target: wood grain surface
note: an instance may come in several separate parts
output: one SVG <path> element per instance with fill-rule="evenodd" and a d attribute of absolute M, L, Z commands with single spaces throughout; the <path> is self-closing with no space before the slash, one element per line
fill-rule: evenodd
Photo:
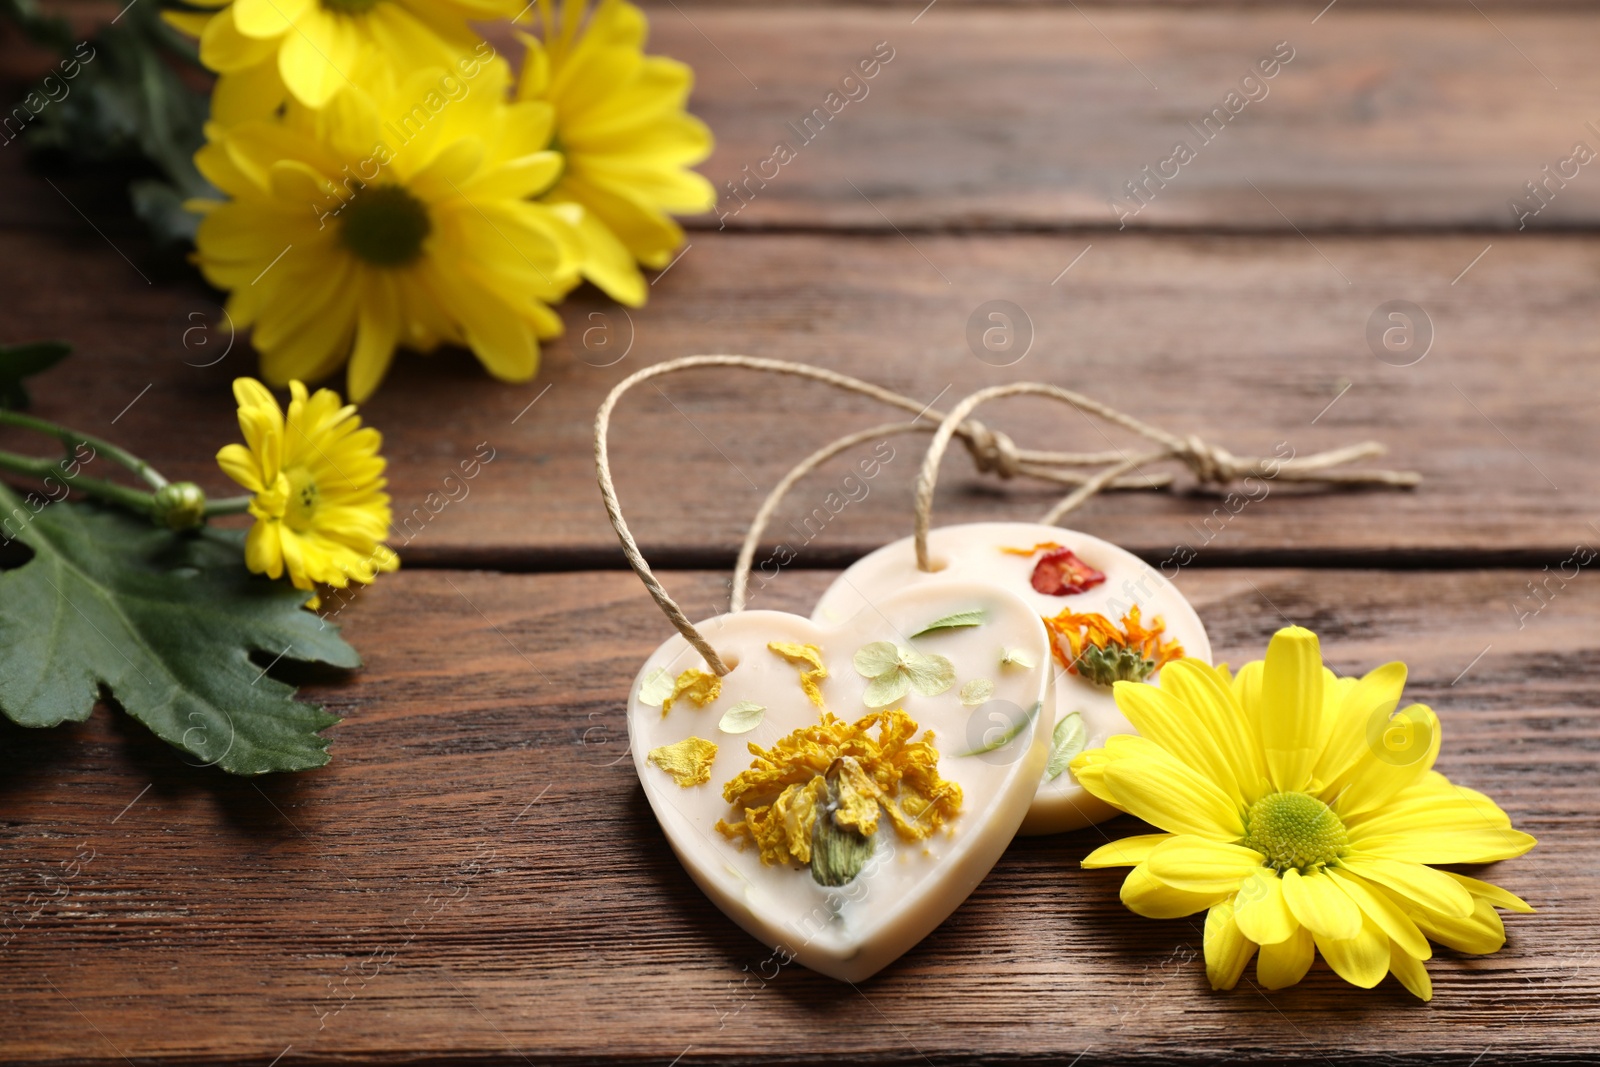
<path fill-rule="evenodd" d="M 775 963 L 695 890 L 658 831 L 626 755 L 624 703 L 633 672 L 670 629 L 630 574 L 403 573 L 376 584 L 345 617 L 368 667 L 348 680 L 314 680 L 307 692 L 346 717 L 332 730 L 334 762 L 318 773 L 244 781 L 185 767 L 172 751 L 104 708 L 89 723 L 48 733 L 0 729 L 0 898 L 7 906 L 5 1060 L 19 1062 L 374 1062 L 392 1057 L 439 1062 L 815 1062 L 940 1063 L 971 1059 L 1101 1063 L 1207 1059 L 1226 1047 L 1229 1060 L 1467 1064 L 1487 1050 L 1493 1062 L 1600 1059 L 1600 921 L 1593 906 L 1595 785 L 1600 736 L 1592 716 L 1600 650 L 1600 586 L 1584 573 L 1519 630 L 1508 604 L 1536 574 L 1520 571 L 1425 574 L 1211 569 L 1181 576 L 1224 660 L 1256 658 L 1284 616 L 1319 630 L 1330 666 L 1348 674 L 1400 657 L 1412 667 L 1407 696 L 1436 708 L 1446 728 L 1442 771 L 1495 797 L 1540 844 L 1529 856 L 1493 867 L 1491 876 L 1541 909 L 1510 918 L 1507 948 L 1483 959 L 1441 950 L 1430 966 L 1437 998 L 1424 1006 L 1390 981 L 1371 993 L 1351 990 L 1320 964 L 1300 986 L 1269 994 L 1245 982 L 1226 995 L 1206 988 L 1197 922 L 1141 920 L 1121 907 L 1116 872 L 1082 872 L 1076 863 L 1106 835 L 1138 832 L 1135 821 L 1014 844 L 973 897 L 920 946 L 858 989 Z M 774 584 L 761 605 L 806 611 L 831 574 L 801 571 Z M 714 610 L 725 575 L 675 572 L 668 581 L 694 613 Z M 21 910 L 30 890 L 47 901 L 37 915 Z"/>
<path fill-rule="evenodd" d="M 404 568 L 338 612 L 368 666 L 354 675 L 288 674 L 342 716 L 327 769 L 247 781 L 192 766 L 112 708 L 57 731 L 0 730 L 0 1064 L 809 1063 L 1600 1063 L 1600 908 L 1595 904 L 1600 590 L 1589 573 L 1552 578 L 1577 544 L 1600 545 L 1594 297 L 1600 278 L 1600 180 L 1587 163 L 1521 229 L 1507 202 L 1600 134 L 1594 0 L 975 2 L 651 2 L 652 45 L 696 68 L 694 107 L 719 137 L 705 171 L 727 194 L 720 213 L 691 221 L 690 245 L 631 314 L 580 290 L 536 382 L 511 388 L 489 381 L 466 352 L 406 355 L 363 415 L 384 432 Z M 967 903 L 905 958 L 857 989 L 776 962 L 696 891 L 664 843 L 626 758 L 625 697 L 638 664 L 670 631 L 621 560 L 595 491 L 587 438 L 596 403 L 626 374 L 668 357 L 718 350 L 800 360 L 872 379 L 941 407 L 984 384 L 1052 380 L 1240 453 L 1384 441 L 1390 464 L 1424 473 L 1417 491 L 1304 492 L 1277 485 L 1242 507 L 1181 477 L 1175 492 L 1105 495 L 1070 522 L 1159 562 L 1193 550 L 1181 578 L 1225 660 L 1253 659 L 1288 619 L 1319 631 L 1331 666 L 1350 673 L 1399 657 L 1447 729 L 1441 770 L 1494 796 L 1541 845 L 1490 875 L 1540 908 L 1510 919 L 1507 948 L 1485 959 L 1439 950 L 1427 1006 L 1389 982 L 1360 993 L 1319 965 L 1292 990 L 1208 991 L 1196 922 L 1140 920 L 1118 903 L 1116 873 L 1079 870 L 1099 830 L 1017 841 Z M 236 434 L 227 387 L 255 358 L 178 252 L 151 249 L 128 214 L 121 174 L 52 167 L 0 145 L 0 341 L 63 337 L 79 354 L 36 381 L 37 412 L 121 441 L 173 476 L 225 489 L 210 456 Z M 693 617 L 719 612 L 733 551 L 765 490 L 823 440 L 890 417 L 824 388 L 698 373 L 649 385 L 624 403 L 613 445 L 621 498 L 647 551 Z M 905 437 L 863 497 L 821 523 L 814 512 L 847 473 L 842 459 L 799 487 L 773 529 L 800 557 L 753 605 L 807 612 L 837 566 L 910 530 L 908 489 L 923 439 Z M 1282 40 L 1295 57 L 1122 228 L 1111 198 L 1163 159 Z M 980 478 L 960 450 L 946 461 L 935 522 L 1038 516 L 1056 497 L 1045 487 Z M 1013 400 L 981 414 L 1026 447 L 1131 448 L 1063 408 Z M 794 130 L 881 41 L 894 57 L 803 146 Z M 1416 305 L 1432 342 L 1398 354 L 1368 341 L 1397 300 Z M 15 40 L 0 38 L 0 89 L 16 96 L 48 68 Z M 996 355 L 968 338 L 1006 300 L 1017 347 Z M 727 193 L 783 141 L 798 149 L 775 177 Z M 123 5 L 60 0 L 85 29 Z"/>
<path fill-rule="evenodd" d="M 1194 433 L 1238 453 L 1312 452 L 1370 439 L 1389 445 L 1387 463 L 1425 475 L 1419 490 L 1309 494 L 1279 486 L 1249 505 L 1187 492 L 1193 481 L 1180 471 L 1178 492 L 1104 495 L 1073 521 L 1158 561 L 1187 544 L 1210 562 L 1262 558 L 1295 563 L 1379 555 L 1451 561 L 1560 560 L 1578 540 L 1598 537 L 1600 475 L 1586 447 L 1600 404 L 1591 322 L 1600 257 L 1587 239 L 1528 236 L 1497 243 L 1460 278 L 1490 242 L 1480 237 L 1318 238 L 1091 236 L 892 236 L 698 234 L 643 308 L 628 313 L 582 292 L 562 308 L 568 335 L 548 349 L 539 379 L 510 389 L 489 379 L 466 353 L 407 354 L 363 415 L 385 433 L 402 555 L 418 563 L 471 563 L 509 568 L 615 565 L 620 556 L 596 492 L 588 442 L 595 406 L 617 381 L 650 362 L 700 352 L 737 352 L 829 366 L 945 407 L 982 385 L 1034 379 L 1073 387 L 1180 434 Z M 39 378 L 39 411 L 121 439 L 168 473 L 222 489 L 211 455 L 236 436 L 227 382 L 255 368 L 244 338 L 230 339 L 215 297 L 186 281 L 146 285 L 92 233 L 75 238 L 0 230 L 0 255 L 33 267 L 12 284 L 8 321 L 15 337 L 71 337 L 82 355 Z M 614 463 L 623 504 L 657 562 L 728 562 L 763 496 L 791 465 L 829 438 L 901 417 L 830 389 L 739 372 L 699 372 L 649 383 L 623 402 L 614 431 Z M 847 559 L 909 532 L 908 490 L 927 437 L 899 437 L 881 477 L 802 549 L 807 566 Z M 935 519 L 1036 518 L 1056 499 L 1052 486 L 979 479 L 960 449 L 948 460 Z M 1138 440 L 1041 401 L 1009 400 L 979 414 L 1027 447 L 1132 448 Z M 1026 358 L 1003 368 L 982 361 L 967 341 L 968 320 L 989 300 L 1010 301 L 1034 336 Z M 1365 334 L 1380 305 L 1402 298 L 1423 308 L 1435 336 L 1426 357 L 1376 357 Z M 808 517 L 850 468 L 844 458 L 796 488 L 772 539 L 805 540 Z M 485 443 L 495 456 L 458 502 L 440 506 L 446 478 Z M 775 433 L 777 397 L 790 420 Z"/>

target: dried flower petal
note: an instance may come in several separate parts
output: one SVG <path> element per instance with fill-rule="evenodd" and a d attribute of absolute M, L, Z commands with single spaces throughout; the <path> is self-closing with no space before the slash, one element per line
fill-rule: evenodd
<path fill-rule="evenodd" d="M 905 840 L 922 840 L 959 812 L 962 800 L 961 787 L 938 776 L 939 755 L 931 730 L 913 742 L 918 725 L 900 710 L 876 712 L 851 724 L 825 712 L 819 723 L 796 730 L 766 750 L 753 743 L 748 746 L 755 761 L 726 784 L 722 794 L 743 817 L 734 824 L 720 819 L 715 828 L 731 839 L 756 843 L 765 864 L 810 863 L 812 835 L 819 801 L 826 796 L 826 775 L 835 762 L 849 759 L 861 773 L 860 778 L 842 762 L 835 780 L 848 783 L 840 786 L 840 824 L 862 832 L 877 822 L 869 821 L 862 805 L 869 796 Z M 876 726 L 876 739 L 867 732 Z"/>
<path fill-rule="evenodd" d="M 638 700 L 643 704 L 652 707 L 661 707 L 665 701 L 673 695 L 674 683 L 666 667 L 660 667 L 641 680 Z"/>
<path fill-rule="evenodd" d="M 674 702 L 680 697 L 687 696 L 699 707 L 703 707 L 717 699 L 721 691 L 721 678 L 713 673 L 695 668 L 690 668 L 680 673 L 674 683 L 672 692 L 661 702 L 663 717 L 669 712 Z"/>
<path fill-rule="evenodd" d="M 721 732 L 732 734 L 746 733 L 758 726 L 764 717 L 766 709 L 763 705 L 748 701 L 741 701 L 732 706 L 722 717 L 718 727 Z"/>
<path fill-rule="evenodd" d="M 648 753 L 647 760 L 671 775 L 680 787 L 689 787 L 705 783 L 710 780 L 712 764 L 719 748 L 715 743 L 693 736 L 684 740 L 671 745 L 657 747 Z"/>
<path fill-rule="evenodd" d="M 819 683 L 830 675 L 823 662 L 821 650 L 816 645 L 792 643 L 770 642 L 767 647 L 793 664 L 810 667 L 800 673 L 800 685 L 809 699 L 819 710 L 825 707 Z"/>
<path fill-rule="evenodd" d="M 1141 622 L 1140 608 L 1133 606 L 1117 625 L 1098 613 L 1074 613 L 1069 609 L 1043 620 L 1053 637 L 1052 650 L 1057 661 L 1071 672 L 1107 686 L 1118 680 L 1144 681 L 1168 662 L 1184 657 L 1184 650 L 1176 639 L 1165 639 L 1164 620 L 1158 615 L 1147 629 Z"/>
<path fill-rule="evenodd" d="M 992 681 L 985 679 L 973 679 L 963 686 L 959 695 L 962 704 L 971 707 L 981 706 L 990 699 L 995 691 L 995 685 Z"/>

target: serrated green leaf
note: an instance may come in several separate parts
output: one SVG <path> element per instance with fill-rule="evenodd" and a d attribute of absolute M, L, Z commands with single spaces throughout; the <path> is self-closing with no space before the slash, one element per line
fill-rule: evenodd
<path fill-rule="evenodd" d="M 315 662 L 346 668 L 360 666 L 359 657 L 331 625 L 302 609 L 310 593 L 250 575 L 243 564 L 242 535 L 236 532 L 172 533 L 118 510 L 69 502 L 49 504 L 35 514 L 8 488 L 0 484 L 0 513 L 29 515 L 15 537 L 33 551 L 32 559 L 0 574 L 0 712 L 21 725 L 38 728 L 87 719 L 103 691 L 165 741 L 232 774 L 254 774 L 325 765 L 328 741 L 317 733 L 340 720 L 318 706 L 293 700 L 294 688 L 276 680 L 250 658 Z"/>
<path fill-rule="evenodd" d="M 909 636 L 913 638 L 919 637 L 940 631 L 981 626 L 987 619 L 987 613 L 982 609 L 971 609 L 965 611 L 957 612 L 934 621 Z"/>
<path fill-rule="evenodd" d="M 1070 712 L 1057 723 L 1052 734 L 1052 746 L 1045 774 L 1046 781 L 1052 781 L 1059 777 L 1075 757 L 1083 751 L 1087 737 L 1086 727 L 1080 712 L 1075 710 Z"/>
<path fill-rule="evenodd" d="M 42 341 L 13 345 L 0 345 L 0 407 L 15 410 L 27 409 L 31 399 L 22 383 L 24 379 L 48 369 L 71 352 L 71 346 L 65 342 L 53 341 Z"/>
<path fill-rule="evenodd" d="M 995 690 L 995 685 L 992 681 L 985 679 L 973 679 L 964 685 L 960 691 L 959 697 L 963 705 L 971 707 L 980 706 L 989 700 Z"/>
<path fill-rule="evenodd" d="M 659 708 L 674 691 L 674 678 L 665 667 L 659 667 L 644 678 L 640 685 L 639 700 L 644 705 Z"/>
<path fill-rule="evenodd" d="M 1003 733 L 996 739 L 968 752 L 959 753 L 960 758 L 984 754 L 995 750 L 1010 742 L 1035 720 L 1042 707 L 1042 703 L 1035 703 L 1029 711 L 1008 730 Z"/>
<path fill-rule="evenodd" d="M 741 701 L 732 706 L 722 717 L 719 723 L 719 731 L 730 734 L 738 734 L 748 732 L 756 728 L 762 720 L 766 710 L 764 706 L 748 701 Z"/>

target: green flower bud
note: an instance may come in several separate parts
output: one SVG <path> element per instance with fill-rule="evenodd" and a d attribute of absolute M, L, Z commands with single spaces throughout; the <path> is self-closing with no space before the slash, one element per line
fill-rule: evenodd
<path fill-rule="evenodd" d="M 156 492 L 153 516 L 155 523 L 176 531 L 198 528 L 205 523 L 206 496 L 199 486 L 191 482 L 168 484 Z"/>

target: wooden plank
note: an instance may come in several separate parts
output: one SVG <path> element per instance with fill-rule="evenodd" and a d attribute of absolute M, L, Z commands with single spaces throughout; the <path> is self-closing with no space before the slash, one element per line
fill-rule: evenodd
<path fill-rule="evenodd" d="M 946 405 L 980 386 L 1027 378 L 1072 386 L 1177 433 L 1194 433 L 1236 452 L 1271 455 L 1282 441 L 1299 454 L 1373 438 L 1390 445 L 1390 463 L 1424 473 L 1422 489 L 1308 494 L 1273 486 L 1248 505 L 1184 492 L 1105 495 L 1072 521 L 1159 562 L 1187 545 L 1206 563 L 1242 559 L 1560 560 L 1576 541 L 1594 539 L 1599 474 L 1576 447 L 1589 439 L 1600 372 L 1588 344 L 1594 249 L 1590 240 L 1526 236 L 1492 243 L 1482 238 L 1315 238 L 1096 236 L 887 237 L 702 234 L 656 287 L 647 308 L 627 313 L 583 291 L 563 308 L 569 334 L 549 350 L 539 380 L 512 388 L 490 381 L 464 352 L 406 356 L 364 414 L 386 434 L 401 551 L 414 562 L 464 562 L 516 569 L 608 565 L 619 556 L 595 486 L 588 436 L 597 403 L 626 374 L 667 357 L 722 350 L 808 362 L 873 379 L 910 396 Z M 0 232 L 0 261 L 28 267 L 10 272 L 7 336 L 68 338 L 81 354 L 37 380 L 38 413 L 120 439 L 173 476 L 227 489 L 209 457 L 236 434 L 227 382 L 256 368 L 242 337 L 231 348 L 215 296 L 178 280 L 147 284 L 92 231 L 76 236 Z M 762 496 L 793 463 L 827 439 L 898 417 L 822 387 L 700 372 L 646 386 L 623 402 L 613 442 L 620 495 L 642 540 L 660 560 L 729 560 Z M 863 499 L 822 523 L 804 523 L 850 468 L 843 459 L 799 486 L 771 536 L 802 546 L 802 566 L 851 557 L 910 531 L 909 490 L 926 437 L 906 437 Z M 1040 516 L 1055 498 L 1052 488 L 978 479 L 964 453 L 948 459 L 934 520 Z M 1009 401 L 980 414 L 1028 447 L 1133 448 L 1134 441 L 1042 401 Z M 1393 299 L 1411 299 L 1428 311 L 1438 339 L 1425 359 L 1404 368 L 1379 361 L 1364 336 L 1376 308 Z M 994 299 L 1014 301 L 1031 319 L 1035 339 L 1026 359 L 1003 369 L 978 360 L 965 337 L 976 308 Z M 483 447 L 495 458 L 463 487 L 458 469 Z"/>
<path fill-rule="evenodd" d="M 1390 982 L 1370 993 L 1347 988 L 1320 965 L 1295 989 L 1214 994 L 1205 987 L 1196 923 L 1140 920 L 1118 904 L 1115 873 L 1078 870 L 1099 830 L 1017 842 L 971 899 L 922 945 L 858 990 L 768 962 L 768 952 L 722 917 L 688 882 L 655 826 L 625 753 L 624 698 L 637 664 L 670 630 L 630 574 L 515 576 L 419 571 L 385 578 L 342 616 L 369 666 L 348 680 L 314 680 L 307 692 L 341 712 L 330 767 L 300 776 L 241 781 L 183 765 L 173 752 L 103 708 L 89 723 L 46 733 L 0 728 L 0 901 L 10 922 L 0 975 L 8 1010 L 4 1062 L 375 1062 L 393 1057 L 438 1062 L 777 1062 L 972 1063 L 1007 1056 L 1055 1062 L 1281 1062 L 1468 1063 L 1492 1046 L 1496 1063 L 1546 1053 L 1570 1064 L 1600 1061 L 1600 919 L 1592 890 L 1600 865 L 1593 844 L 1600 735 L 1593 714 L 1600 649 L 1600 586 L 1585 574 L 1551 591 L 1549 604 L 1520 631 L 1506 603 L 1540 574 L 1518 571 L 1433 574 L 1211 570 L 1182 576 L 1219 650 L 1235 663 L 1258 655 L 1283 614 L 1320 630 L 1330 665 L 1349 673 L 1398 657 L 1411 663 L 1410 697 L 1435 706 L 1447 728 L 1441 770 L 1493 795 L 1541 845 L 1489 875 L 1542 909 L 1511 920 L 1507 948 L 1482 959 L 1441 950 L 1430 968 L 1438 996 L 1421 1007 Z M 786 574 L 760 604 L 805 611 L 831 574 Z M 711 609 L 724 575 L 669 573 L 665 581 L 695 611 Z M 1129 819 L 1106 832 L 1137 832 Z"/>
<path fill-rule="evenodd" d="M 1569 158 L 1577 140 L 1600 152 L 1597 72 L 1584 45 L 1596 32 L 1596 9 L 1357 6 L 1346 2 L 1317 17 L 1324 5 L 937 5 L 918 17 L 923 4 L 787 8 L 658 3 L 653 10 L 653 48 L 692 63 L 699 79 L 693 107 L 716 131 L 720 147 L 702 169 L 725 195 L 717 213 L 695 223 L 702 228 L 825 227 L 883 232 L 954 228 L 1117 229 L 1125 219 L 1111 206 L 1185 140 L 1196 157 L 1145 189 L 1151 203 L 1126 220 L 1129 226 L 1271 231 L 1388 227 L 1518 229 L 1508 200 L 1538 206 L 1523 188 Z M 48 187 L 0 167 L 0 224 L 81 228 L 78 214 Z M 1525 221 L 1532 228 L 1593 227 L 1600 221 L 1600 180 L 1575 163 L 1549 186 L 1549 204 Z M 1243 104 L 1226 101 L 1255 63 L 1285 40 L 1295 57 Z M 870 80 L 846 89 L 860 99 L 827 96 L 878 48 L 894 57 Z M 1218 107 L 1239 109 L 1204 140 L 1192 129 Z M 771 162 L 781 142 L 794 152 L 792 161 Z M 84 209 L 107 229 L 106 212 Z M 91 191 L 63 186 L 76 201 Z"/>

